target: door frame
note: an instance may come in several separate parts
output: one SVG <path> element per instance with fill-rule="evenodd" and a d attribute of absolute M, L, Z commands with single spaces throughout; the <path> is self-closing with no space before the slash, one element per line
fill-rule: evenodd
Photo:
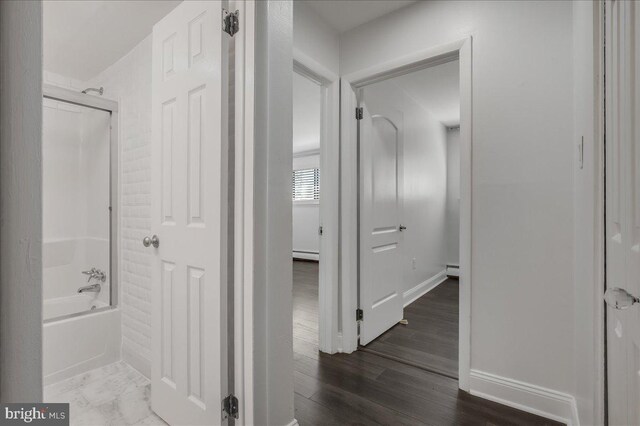
<path fill-rule="evenodd" d="M 342 89 L 357 89 L 370 84 L 458 58 L 460 66 L 460 155 L 461 167 L 460 194 L 460 300 L 459 323 L 459 388 L 469 392 L 471 337 L 471 299 L 472 163 L 472 36 L 431 48 L 356 72 L 342 77 Z M 354 113 L 356 106 L 352 97 L 343 93 L 341 97 L 341 191 L 342 203 L 340 207 L 342 247 L 340 256 L 341 264 L 341 292 L 343 325 L 342 329 L 343 351 L 349 353 L 357 349 L 358 341 L 356 317 L 358 274 L 354 259 L 358 259 L 357 204 L 358 200 L 357 151 L 357 133 L 353 128 L 356 124 Z"/>
<path fill-rule="evenodd" d="M 605 41 L 611 30 L 609 24 L 611 17 L 611 2 L 603 0 L 597 0 L 593 6 L 595 18 L 593 23 L 594 41 L 594 100 L 593 161 L 595 184 L 593 189 L 594 209 L 596 221 L 594 228 L 594 265 L 593 280 L 591 286 L 594 296 L 594 329 L 595 369 L 595 391 L 593 403 L 594 420 L 603 424 L 607 423 L 608 404 L 607 381 L 606 326 L 606 310 L 603 297 L 606 290 L 606 185 L 606 129 L 607 115 L 610 108 L 604 104 L 609 102 L 606 96 L 606 75 L 607 62 L 605 56 Z M 581 155 L 584 155 L 584 147 L 582 147 Z"/>
<path fill-rule="evenodd" d="M 255 82 L 255 26 L 256 5 L 254 1 L 230 1 L 230 10 L 237 10 L 242 18 L 239 32 L 234 37 L 234 92 L 229 95 L 234 97 L 234 224 L 233 307 L 233 394 L 240 400 L 238 417 L 234 423 L 239 426 L 255 424 L 254 397 L 267 397 L 263 389 L 256 389 L 254 374 L 254 320 L 254 217 L 254 162 Z"/>
<path fill-rule="evenodd" d="M 320 162 L 320 213 L 319 224 L 323 230 L 320 236 L 318 311 L 319 341 L 319 351 L 332 354 L 339 351 L 338 326 L 338 273 L 339 251 L 339 134 L 340 130 L 339 125 L 339 76 L 294 47 L 293 54 L 293 68 L 295 72 L 308 78 L 318 84 L 321 90 Z"/>

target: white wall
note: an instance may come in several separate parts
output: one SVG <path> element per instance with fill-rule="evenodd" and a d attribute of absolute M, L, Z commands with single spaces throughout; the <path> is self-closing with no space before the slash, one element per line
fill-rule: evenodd
<path fill-rule="evenodd" d="M 405 303 L 411 299 L 417 287 L 442 273 L 446 267 L 446 193 L 447 183 L 446 128 L 402 90 L 391 80 L 364 87 L 364 101 L 371 114 L 381 114 L 391 119 L 398 126 L 402 160 L 400 172 L 400 182 L 402 190 L 401 223 L 408 228 L 402 235 L 402 259 L 403 293 L 405 293 Z"/>
<path fill-rule="evenodd" d="M 319 64 L 336 75 L 340 72 L 339 39 L 338 34 L 330 26 L 303 1 L 293 1 L 293 37 L 294 57 L 299 53 Z"/>
<path fill-rule="evenodd" d="M 42 398 L 42 166 L 42 2 L 4 2 L 0 3 L 0 141 L 0 235 L 0 383 L 0 399 L 3 403 L 16 402 L 40 402 Z"/>
<path fill-rule="evenodd" d="M 473 369 L 563 392 L 573 392 L 574 333 L 573 278 L 573 214 L 572 37 L 572 6 L 570 2 L 463 2 L 430 1 L 420 2 L 346 33 L 341 38 L 341 73 L 346 74 L 471 35 L 473 39 L 473 105 L 473 158 L 471 332 L 471 365 Z"/>
<path fill-rule="evenodd" d="M 318 152 L 320 148 L 320 139 L 321 107 L 322 99 L 321 86 L 316 82 L 297 72 L 293 72 L 293 154 L 307 154 L 314 151 Z"/>
<path fill-rule="evenodd" d="M 125 56 L 90 81 L 91 86 L 104 86 L 104 97 L 119 102 L 119 114 L 120 174 L 119 179 L 120 217 L 119 266 L 120 272 L 119 305 L 122 312 L 122 358 L 149 378 L 151 367 L 151 256 L 151 252 L 143 247 L 141 241 L 150 231 L 150 214 L 151 205 L 150 182 L 151 96 L 151 37 L 150 35 Z"/>
<path fill-rule="evenodd" d="M 293 246 L 294 258 L 299 257 L 301 258 L 318 259 L 320 238 L 318 233 L 319 223 L 319 202 L 294 202 L 292 214 L 293 218 L 292 232 L 293 236 Z M 298 157 L 294 156 L 293 161 L 293 170 L 296 170 L 320 167 L 320 161 L 319 154 L 315 154 Z"/>
<path fill-rule="evenodd" d="M 458 126 L 457 128 L 451 128 L 447 130 L 447 189 L 446 212 L 446 234 L 447 246 L 446 263 L 449 265 L 459 265 L 460 253 L 460 247 L 459 243 L 460 229 L 460 130 Z"/>

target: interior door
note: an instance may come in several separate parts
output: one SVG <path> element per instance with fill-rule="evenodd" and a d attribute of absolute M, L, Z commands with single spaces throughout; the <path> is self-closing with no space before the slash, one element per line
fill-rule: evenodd
<path fill-rule="evenodd" d="M 152 54 L 152 193 L 151 238 L 144 242 L 154 254 L 152 264 L 152 409 L 171 425 L 215 425 L 223 423 L 221 405 L 227 389 L 226 233 L 223 229 L 226 223 L 227 147 L 226 105 L 227 101 L 227 56 L 226 35 L 222 31 L 222 3 L 218 1 L 184 1 L 154 27 Z"/>
<path fill-rule="evenodd" d="M 607 288 L 605 298 L 609 306 L 607 310 L 607 357 L 609 422 L 613 425 L 640 425 L 640 309 L 636 297 L 640 295 L 640 59 L 640 3 L 615 0 L 607 2 L 606 79 L 607 119 L 606 152 L 607 162 L 606 175 L 606 200 Z"/>
<path fill-rule="evenodd" d="M 363 315 L 360 325 L 360 345 L 366 345 L 401 320 L 403 315 L 403 305 L 401 284 L 399 204 L 400 200 L 399 173 L 400 154 L 397 128 L 392 122 L 381 116 L 372 116 L 365 103 L 360 103 L 362 117 L 359 121 L 359 137 L 360 201 L 359 205 L 360 231 L 360 242 L 359 305 Z"/>

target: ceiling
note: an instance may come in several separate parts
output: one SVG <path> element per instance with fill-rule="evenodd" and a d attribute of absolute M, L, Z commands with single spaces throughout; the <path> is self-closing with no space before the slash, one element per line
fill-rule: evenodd
<path fill-rule="evenodd" d="M 134 0 L 124 1 L 102 0 L 45 0 L 43 8 L 44 50 L 44 69 L 48 71 L 83 81 L 89 80 L 116 62 L 152 32 L 152 26 L 179 4 L 181 0 Z M 397 0 L 391 1 L 369 0 L 295 0 L 305 2 L 323 19 L 338 32 L 344 32 L 415 2 L 415 0 Z"/>
<path fill-rule="evenodd" d="M 310 6 L 331 26 L 340 33 L 347 31 L 415 2 L 417 0 L 395 0 L 391 1 L 369 0 L 296 0 L 303 1 Z"/>
<path fill-rule="evenodd" d="M 434 119 L 449 127 L 459 126 L 460 120 L 459 64 L 458 60 L 414 72 L 389 80 L 399 87 L 432 115 Z"/>
<path fill-rule="evenodd" d="M 62 1 L 46 0 L 43 7 L 44 70 L 56 73 L 79 80 L 89 80 L 116 62 L 152 32 L 152 26 L 178 5 L 181 1 L 169 0 L 97 1 Z"/>
<path fill-rule="evenodd" d="M 303 76 L 294 72 L 293 75 L 293 150 L 294 154 L 304 152 L 318 150 L 320 146 L 321 97 L 321 90 L 318 84 Z"/>

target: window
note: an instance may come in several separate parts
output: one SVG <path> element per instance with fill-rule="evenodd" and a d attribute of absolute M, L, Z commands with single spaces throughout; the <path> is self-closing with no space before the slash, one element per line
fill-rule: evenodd
<path fill-rule="evenodd" d="M 310 169 L 293 170 L 292 181 L 292 197 L 293 201 L 315 201 L 319 200 L 320 183 L 319 168 L 308 168 Z"/>

